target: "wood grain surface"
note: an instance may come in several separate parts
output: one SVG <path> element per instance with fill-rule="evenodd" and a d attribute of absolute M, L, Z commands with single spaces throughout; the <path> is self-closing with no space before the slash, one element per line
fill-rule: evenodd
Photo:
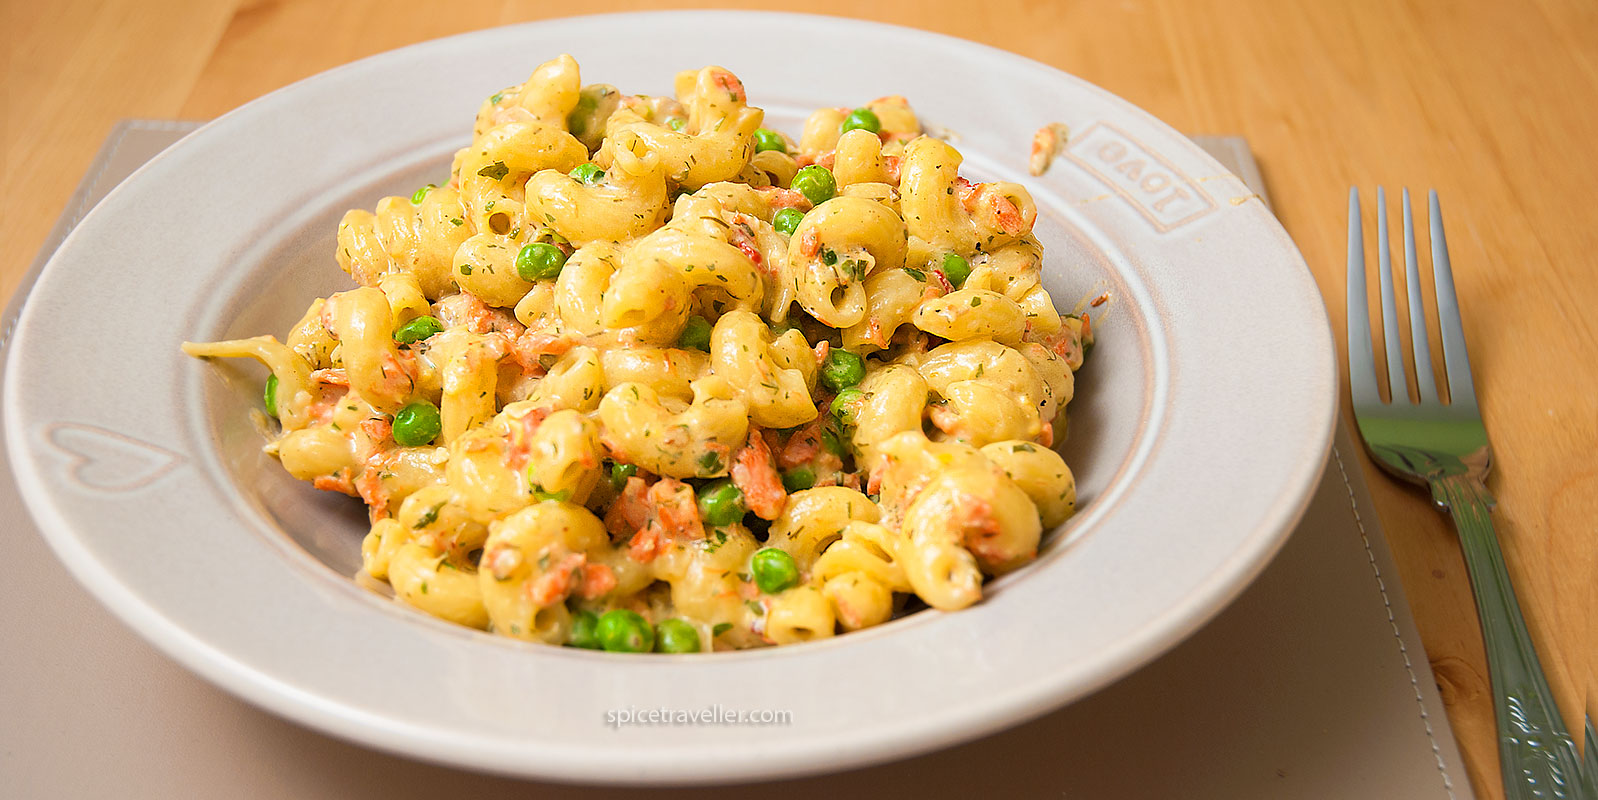
<path fill-rule="evenodd" d="M 1593 201 L 1598 179 L 1598 3 L 1556 0 L 1448 2 L 1225 0 L 1180 3 L 927 0 L 813 0 L 803 10 L 905 24 L 995 45 L 1068 71 L 1129 99 L 1185 132 L 1245 135 L 1261 161 L 1279 216 L 1316 274 L 1341 344 L 1346 191 L 1351 184 L 1366 190 L 1369 213 L 1376 185 L 1440 190 L 1483 413 L 1496 451 L 1497 526 L 1509 568 L 1560 706 L 1574 731 L 1586 708 L 1598 709 L 1598 243 Z M 5 191 L 0 207 L 0 298 L 9 296 L 111 126 L 122 117 L 207 119 L 303 77 L 391 48 L 484 27 L 564 15 L 571 6 L 546 2 L 454 0 L 64 0 L 48 3 L 2 0 L 6 63 L 0 96 Z M 1489 687 L 1470 587 L 1452 529 L 1421 493 L 1393 483 L 1365 461 L 1363 465 L 1478 796 L 1501 798 Z M 581 7 L 592 12 L 669 8 L 670 3 L 594 0 Z M 794 10 L 791 4 L 761 1 L 743 7 Z"/>

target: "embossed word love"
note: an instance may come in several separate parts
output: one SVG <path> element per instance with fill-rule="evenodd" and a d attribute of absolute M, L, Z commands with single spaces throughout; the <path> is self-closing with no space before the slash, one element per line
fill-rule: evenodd
<path fill-rule="evenodd" d="M 1103 182 L 1113 191 L 1128 202 L 1160 232 L 1167 232 L 1207 215 L 1217 207 L 1216 202 L 1194 181 L 1168 161 L 1128 134 L 1107 123 L 1094 123 L 1071 141 L 1066 148 L 1067 157 Z"/>

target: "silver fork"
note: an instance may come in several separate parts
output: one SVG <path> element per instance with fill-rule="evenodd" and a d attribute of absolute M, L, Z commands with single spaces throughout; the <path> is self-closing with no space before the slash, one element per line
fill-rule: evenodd
<path fill-rule="evenodd" d="M 1431 251 L 1449 400 L 1442 404 L 1434 381 L 1417 258 L 1414 225 L 1408 190 L 1403 191 L 1404 246 L 1412 351 L 1419 401 L 1410 404 L 1399 331 L 1386 216 L 1385 191 L 1378 187 L 1378 243 L 1381 307 L 1391 402 L 1383 402 L 1378 388 L 1367 303 L 1361 211 L 1357 188 L 1350 191 L 1347 289 L 1348 347 L 1353 408 L 1362 437 L 1375 462 L 1397 478 L 1429 487 L 1435 505 L 1451 514 L 1459 534 L 1482 625 L 1495 704 L 1503 782 L 1508 800 L 1547 798 L 1598 800 L 1598 739 L 1590 715 L 1585 724 L 1585 757 L 1579 765 L 1575 745 L 1560 717 L 1527 630 L 1488 514 L 1495 502 L 1484 482 L 1491 465 L 1491 450 L 1478 408 L 1436 191 L 1429 195 Z"/>

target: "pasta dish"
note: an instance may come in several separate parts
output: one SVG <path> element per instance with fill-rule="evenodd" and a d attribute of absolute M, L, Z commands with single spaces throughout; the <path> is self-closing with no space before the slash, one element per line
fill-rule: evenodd
<path fill-rule="evenodd" d="M 1060 314 L 1041 282 L 1042 247 L 1032 233 L 1037 207 L 1020 184 L 967 182 L 954 147 L 927 134 L 902 96 L 813 113 L 796 140 L 769 128 L 735 75 L 715 65 L 677 75 L 674 97 L 625 95 L 607 84 L 582 85 L 576 61 L 563 55 L 481 103 L 470 145 L 456 154 L 447 180 L 346 213 L 337 230 L 336 262 L 360 286 L 313 301 L 287 335 L 183 345 L 191 356 L 253 358 L 268 367 L 264 407 L 282 426 L 267 448 L 293 477 L 364 500 L 372 523 L 362 543 L 363 570 L 407 605 L 462 625 L 530 641 L 612 651 L 680 653 L 799 643 L 880 624 L 921 604 L 952 611 L 980 601 L 984 582 L 1035 559 L 1041 535 L 1074 512 L 1075 479 L 1052 445 L 1065 433 L 1067 404 L 1092 334 L 1086 316 Z"/>

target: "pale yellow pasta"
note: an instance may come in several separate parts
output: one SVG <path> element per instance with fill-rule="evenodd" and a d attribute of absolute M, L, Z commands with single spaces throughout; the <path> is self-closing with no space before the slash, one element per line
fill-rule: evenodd
<path fill-rule="evenodd" d="M 863 575 L 890 591 L 907 592 L 910 588 L 902 567 L 897 560 L 898 543 L 896 534 L 879 524 L 861 520 L 851 520 L 843 523 L 840 539 L 826 546 L 812 566 L 812 578 L 825 583 L 846 574 Z"/>
<path fill-rule="evenodd" d="M 585 502 L 599 480 L 599 470 L 603 452 L 599 439 L 599 425 L 579 411 L 566 409 L 554 413 L 542 421 L 527 438 L 526 447 L 530 464 L 528 474 L 530 482 L 542 492 L 564 497 L 580 504 Z"/>
<path fill-rule="evenodd" d="M 800 138 L 799 147 L 801 151 L 808 153 L 820 153 L 834 150 L 840 137 L 840 128 L 848 112 L 844 109 L 824 108 L 813 112 L 806 120 Z"/>
<path fill-rule="evenodd" d="M 400 547 L 411 540 L 413 534 L 395 518 L 377 520 L 362 541 L 362 554 L 363 570 L 373 578 L 384 581 L 388 580 L 388 568 L 394 554 Z"/>
<path fill-rule="evenodd" d="M 188 355 L 205 358 L 234 357 L 251 358 L 266 366 L 277 379 L 276 402 L 280 418 L 288 431 L 303 428 L 309 423 L 310 407 L 314 399 L 310 365 L 293 350 L 271 336 L 259 336 L 248 339 L 203 343 L 183 343 L 183 351 Z"/>
<path fill-rule="evenodd" d="M 469 431 L 451 444 L 446 477 L 466 513 L 472 520 L 486 525 L 527 505 L 532 498 L 529 483 L 524 471 L 510 467 L 506 456 L 510 448 L 503 432 L 486 425 Z"/>
<path fill-rule="evenodd" d="M 336 262 L 359 287 L 308 303 L 282 343 L 270 336 L 183 345 L 192 356 L 254 358 L 274 375 L 262 400 L 282 428 L 264 448 L 293 477 L 364 502 L 371 523 L 360 545 L 362 571 L 410 608 L 466 626 L 542 645 L 693 652 L 803 643 L 888 623 L 918 604 L 951 611 L 980 601 L 985 580 L 1019 569 L 1076 509 L 1075 477 L 1051 445 L 1065 435 L 1075 374 L 1094 338 L 1088 316 L 1060 316 L 1044 283 L 1044 248 L 1032 231 L 1038 209 L 1019 184 L 968 182 L 952 145 L 926 136 L 907 99 L 896 95 L 812 113 L 797 136 L 768 129 L 740 79 L 718 65 L 676 73 L 672 96 L 634 95 L 603 82 L 585 85 L 576 60 L 561 54 L 480 103 L 469 138 L 437 182 L 344 214 L 337 231 Z"/>
<path fill-rule="evenodd" d="M 508 197 L 515 197 L 511 187 L 518 193 L 530 175 L 546 169 L 567 172 L 588 160 L 587 149 L 561 127 L 531 121 L 507 123 L 491 129 L 476 141 L 460 158 L 458 164 L 458 178 L 463 187 L 476 187 L 479 192 L 497 188 Z"/>
<path fill-rule="evenodd" d="M 879 272 L 867 278 L 864 285 L 866 312 L 865 318 L 843 330 L 842 340 L 845 348 L 857 352 L 868 352 L 887 348 L 892 337 L 902 325 L 910 324 L 923 303 L 936 295 L 936 290 L 929 286 L 924 272 L 899 269 Z"/>
<path fill-rule="evenodd" d="M 899 190 L 892 184 L 885 182 L 856 182 L 843 187 L 838 191 L 840 196 L 864 199 L 882 204 L 896 215 L 901 214 Z"/>
<path fill-rule="evenodd" d="M 883 138 L 892 141 L 903 140 L 915 137 L 921 133 L 921 125 L 907 98 L 899 95 L 893 95 L 878 98 L 869 102 L 864 106 L 877 116 Z"/>
<path fill-rule="evenodd" d="M 901 205 L 906 226 L 917 246 L 912 248 L 912 263 L 925 263 L 934 252 L 953 252 L 966 257 L 978 252 L 991 252 L 1019 239 L 1029 231 L 1036 216 L 1036 207 L 1026 190 L 1015 183 L 980 184 L 970 202 L 973 210 L 966 210 L 962 187 L 957 186 L 957 172 L 962 159 L 959 153 L 947 143 L 927 137 L 912 140 L 906 147 L 900 170 Z"/>
<path fill-rule="evenodd" d="M 429 298 L 437 298 L 454 289 L 450 278 L 451 258 L 470 234 L 465 221 L 466 212 L 459 193 L 447 187 L 434 187 L 427 191 L 418 205 L 411 198 L 389 197 L 379 202 L 373 223 L 393 269 L 414 276 L 423 294 Z"/>
<path fill-rule="evenodd" d="M 479 298 L 492 307 L 514 308 L 531 288 L 531 284 L 520 277 L 515 263 L 520 247 L 508 238 L 492 234 L 478 234 L 465 241 L 454 255 L 454 280 L 461 290 Z"/>
<path fill-rule="evenodd" d="M 784 185 L 790 183 L 799 168 L 795 159 L 787 153 L 771 150 L 756 153 L 751 159 L 750 167 L 762 174 L 771 185 Z"/>
<path fill-rule="evenodd" d="M 335 294 L 328 298 L 323 311 L 329 331 L 339 342 L 339 348 L 351 391 L 382 412 L 391 413 L 398 410 L 415 388 L 414 378 L 405 370 L 391 333 L 395 327 L 388 301 L 380 290 L 368 287 Z"/>
<path fill-rule="evenodd" d="M 590 186 L 558 171 L 546 170 L 533 175 L 526 183 L 526 207 L 533 220 L 547 224 L 575 244 L 631 238 L 642 235 L 658 227 L 667 201 L 665 171 L 657 154 L 647 148 L 643 140 L 630 130 L 607 139 L 605 146 L 610 162 L 602 180 Z"/>
<path fill-rule="evenodd" d="M 351 442 L 349 438 L 324 426 L 318 426 L 287 432 L 278 443 L 277 455 L 285 470 L 295 478 L 309 481 L 321 476 L 334 474 L 341 470 L 355 467 L 357 463 Z"/>
<path fill-rule="evenodd" d="M 627 461 L 657 474 L 675 478 L 707 478 L 725 475 L 730 465 L 730 454 L 745 441 L 748 423 L 748 409 L 724 378 L 710 376 L 692 382 L 693 400 L 689 405 L 670 397 L 662 398 L 654 389 L 639 383 L 625 383 L 608 390 L 599 405 L 599 416 L 611 448 Z"/>
<path fill-rule="evenodd" d="M 731 625 L 746 632 L 754 616 L 740 593 L 742 582 L 738 574 L 747 570 L 748 561 L 761 545 L 741 524 L 720 529 L 715 534 L 664 554 L 654 562 L 653 576 L 670 584 L 672 605 L 675 611 L 711 630 L 717 625 Z"/>
<path fill-rule="evenodd" d="M 833 636 L 835 632 L 835 619 L 831 604 L 825 595 L 815 587 L 804 585 L 786 591 L 770 599 L 765 620 L 765 635 L 778 645 L 800 643 Z"/>
<path fill-rule="evenodd" d="M 710 369 L 710 358 L 702 351 L 674 348 L 640 347 L 620 349 L 604 349 L 599 355 L 606 390 L 624 383 L 635 382 L 650 386 L 660 394 L 688 400 L 692 397 L 692 382 L 706 375 Z"/>
<path fill-rule="evenodd" d="M 950 436 L 979 446 L 995 441 L 1015 439 L 1035 439 L 1041 435 L 1043 422 L 1041 410 L 1048 406 L 1044 383 L 1031 362 L 1017 350 L 989 340 L 974 339 L 942 345 L 930 352 L 918 368 L 931 390 L 941 396 L 946 404 L 934 412 L 933 423 Z"/>
<path fill-rule="evenodd" d="M 433 551 L 447 553 L 457 562 L 465 562 L 472 551 L 481 548 L 489 532 L 486 524 L 472 517 L 454 488 L 446 483 L 421 488 L 406 498 L 393 518 L 399 522 L 405 534 L 404 540 L 416 539 L 424 541 Z"/>
<path fill-rule="evenodd" d="M 817 410 L 812 401 L 805 370 L 779 366 L 773 357 L 769 329 L 758 315 L 745 311 L 732 311 L 723 315 L 713 329 L 710 342 L 713 371 L 730 383 L 748 408 L 750 422 L 772 428 L 796 427 L 816 418 Z M 814 371 L 814 356 L 810 354 L 810 373 Z"/>
<path fill-rule="evenodd" d="M 980 448 L 983 455 L 1003 470 L 1006 474 L 1032 501 L 1040 514 L 1042 526 L 1052 528 L 1062 523 L 1074 513 L 1076 494 L 1074 477 L 1062 458 L 1055 451 L 1027 441 L 1006 441 L 993 443 Z"/>
<path fill-rule="evenodd" d="M 859 323 L 866 315 L 866 293 L 863 281 L 875 271 L 892 270 L 905 266 L 906 230 L 903 221 L 889 209 L 878 203 L 860 198 L 838 197 L 823 203 L 803 218 L 790 242 L 788 258 L 789 277 L 796 283 L 796 299 L 803 308 L 818 320 L 832 327 L 845 328 Z"/>
<path fill-rule="evenodd" d="M 879 516 L 876 505 L 860 492 L 842 486 L 810 488 L 792 494 L 781 515 L 771 522 L 767 545 L 782 549 L 792 556 L 801 571 L 808 571 L 825 550 L 842 536 L 845 526 L 854 521 L 875 522 Z"/>
<path fill-rule="evenodd" d="M 491 525 L 483 550 L 478 580 L 482 601 L 495 632 L 508 636 L 557 644 L 566 641 L 571 618 L 564 602 L 573 590 L 583 590 L 583 570 L 590 552 L 597 552 L 610 546 L 602 523 L 591 513 L 580 506 L 565 502 L 539 501 Z"/>
<path fill-rule="evenodd" d="M 664 344 L 676 340 L 690 314 L 689 286 L 671 264 L 636 248 L 628 258 L 623 269 L 613 275 L 601 306 L 601 324 L 608 329 L 627 329 L 633 331 L 640 341 L 655 344 Z"/>
<path fill-rule="evenodd" d="M 875 469 L 880 458 L 879 447 L 886 441 L 899 433 L 922 430 L 922 420 L 929 398 L 929 390 L 926 380 L 913 368 L 898 363 L 869 372 L 859 387 L 865 398 L 855 413 L 857 421 L 853 443 L 867 472 Z"/>
<path fill-rule="evenodd" d="M 893 615 L 893 590 L 862 572 L 847 572 L 828 579 L 820 585 L 821 592 L 828 601 L 839 626 L 846 631 L 852 631 L 884 623 Z"/>
<path fill-rule="evenodd" d="M 934 336 L 956 342 L 974 339 L 989 339 L 1008 344 L 1019 344 L 1026 328 L 1025 314 L 1018 304 L 999 293 L 975 288 L 964 288 L 943 296 L 926 300 L 919 305 L 912 317 L 913 325 Z"/>
<path fill-rule="evenodd" d="M 607 383 L 598 352 L 593 347 L 577 346 L 561 356 L 538 383 L 527 401 L 530 406 L 552 409 L 575 409 L 586 412 L 598 407 L 606 390 Z"/>
<path fill-rule="evenodd" d="M 422 290 L 419 280 L 414 273 L 402 272 L 386 275 L 380 279 L 377 285 L 388 301 L 394 323 L 399 326 L 430 312 L 430 302 Z"/>
<path fill-rule="evenodd" d="M 489 620 L 475 570 L 451 561 L 443 554 L 434 552 L 418 541 L 413 540 L 399 546 L 388 560 L 387 579 L 401 600 L 430 614 L 467 627 L 482 629 L 487 627 Z"/>
<path fill-rule="evenodd" d="M 313 368 L 326 368 L 331 366 L 333 359 L 333 353 L 338 343 L 322 324 L 321 313 L 325 300 L 319 297 L 312 302 L 299 322 L 292 327 L 285 341 L 289 348 L 302 357 Z"/>
<path fill-rule="evenodd" d="M 636 111 L 625 107 L 612 114 L 607 122 L 607 139 L 629 131 L 641 138 L 649 149 L 658 155 L 670 180 L 691 190 L 713 182 L 732 179 L 741 171 L 754 152 L 753 136 L 765 116 L 761 110 L 744 105 L 741 82 L 720 67 L 707 67 L 697 72 L 679 98 L 689 113 L 686 131 L 678 131 L 650 121 Z"/>
<path fill-rule="evenodd" d="M 842 190 L 855 184 L 870 183 L 885 185 L 889 183 L 888 171 L 882 155 L 882 142 L 878 136 L 864 130 L 853 130 L 842 135 L 837 142 L 833 169 L 837 186 Z"/>
<path fill-rule="evenodd" d="M 438 348 L 444 365 L 441 374 L 441 400 L 439 404 L 442 422 L 442 442 L 448 444 L 493 417 L 497 411 L 496 394 L 499 371 L 498 361 L 504 355 L 502 340 L 465 332 L 457 333 L 451 332 Z"/>
<path fill-rule="evenodd" d="M 531 121 L 551 126 L 566 127 L 568 117 L 578 105 L 581 84 L 579 66 L 570 55 L 563 54 L 537 67 L 508 105 L 524 110 Z"/>
<path fill-rule="evenodd" d="M 684 284 L 697 290 L 708 290 L 729 297 L 739 309 L 758 309 L 766 291 L 763 278 L 745 253 L 724 239 L 685 230 L 695 218 L 685 215 L 673 217 L 673 222 L 639 241 L 628 254 L 627 265 L 653 263 L 667 266 L 674 270 Z"/>

